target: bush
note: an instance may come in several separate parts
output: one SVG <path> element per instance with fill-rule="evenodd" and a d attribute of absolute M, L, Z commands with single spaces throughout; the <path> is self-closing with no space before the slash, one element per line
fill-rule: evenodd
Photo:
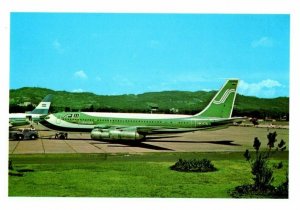
<path fill-rule="evenodd" d="M 185 160 L 179 159 L 174 165 L 170 167 L 173 170 L 185 172 L 208 172 L 215 171 L 217 170 L 211 162 L 210 160 L 205 159 L 199 160 L 195 159 L 189 160 Z"/>
<path fill-rule="evenodd" d="M 238 186 L 233 189 L 230 193 L 231 196 L 235 198 L 274 198 L 274 192 L 275 188 L 272 186 L 265 187 L 263 190 L 259 189 L 254 185 L 245 184 L 247 185 Z"/>
<path fill-rule="evenodd" d="M 254 140 L 253 146 L 256 152 L 256 154 L 254 158 L 251 157 L 249 150 L 245 150 L 244 156 L 250 164 L 251 168 L 251 172 L 253 176 L 254 183 L 249 185 L 244 185 L 236 187 L 233 191 L 230 192 L 231 196 L 236 197 L 249 197 L 256 196 L 263 197 L 267 197 L 288 198 L 288 177 L 286 177 L 286 181 L 278 186 L 277 188 L 271 184 L 274 180 L 272 167 L 271 168 L 270 166 L 269 159 L 271 155 L 271 151 L 275 146 L 275 142 L 277 141 L 276 136 L 277 136 L 276 132 L 270 133 L 267 135 L 268 141 L 267 145 L 269 148 L 267 152 L 261 152 L 259 151 L 261 143 L 257 137 Z M 282 139 L 275 151 L 282 151 L 286 149 L 285 143 Z M 279 163 L 272 166 L 275 168 L 280 169 L 283 167 L 283 163 L 279 161 Z"/>

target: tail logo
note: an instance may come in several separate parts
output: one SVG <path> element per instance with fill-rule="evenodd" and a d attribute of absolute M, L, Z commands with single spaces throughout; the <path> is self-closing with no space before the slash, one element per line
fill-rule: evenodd
<path fill-rule="evenodd" d="M 220 100 L 216 101 L 218 100 L 214 100 L 213 103 L 216 104 L 220 104 L 224 103 L 230 94 L 235 92 L 235 89 L 227 89 L 223 95 Z"/>

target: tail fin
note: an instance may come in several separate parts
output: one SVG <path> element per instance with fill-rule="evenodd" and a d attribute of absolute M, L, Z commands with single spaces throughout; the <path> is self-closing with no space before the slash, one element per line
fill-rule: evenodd
<path fill-rule="evenodd" d="M 38 105 L 34 110 L 29 113 L 33 114 L 38 114 L 47 115 L 52 101 L 52 95 L 50 94 L 46 96 Z"/>
<path fill-rule="evenodd" d="M 234 104 L 236 96 L 236 92 L 238 83 L 238 79 L 230 79 L 232 80 L 227 80 L 227 81 L 214 97 L 211 101 L 206 108 L 199 113 L 194 116 L 196 117 L 208 117 L 225 118 L 229 118 L 231 117 Z"/>

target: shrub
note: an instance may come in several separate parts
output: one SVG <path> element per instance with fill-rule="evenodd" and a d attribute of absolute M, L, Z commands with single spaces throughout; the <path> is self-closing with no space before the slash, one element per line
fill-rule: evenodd
<path fill-rule="evenodd" d="M 215 171 L 217 170 L 211 162 L 210 160 L 206 159 L 199 160 L 195 159 L 189 160 L 185 160 L 179 159 L 174 165 L 170 167 L 173 170 L 187 172 L 208 172 Z"/>
<path fill-rule="evenodd" d="M 277 141 L 276 136 L 277 136 L 276 132 L 270 133 L 267 135 L 268 141 L 268 151 L 264 153 L 259 151 L 261 143 L 257 137 L 254 140 L 253 146 L 256 152 L 256 154 L 254 158 L 251 157 L 249 150 L 245 150 L 244 156 L 250 164 L 251 168 L 251 172 L 253 176 L 254 183 L 249 185 L 244 185 L 236 187 L 230 194 L 234 197 L 252 197 L 253 195 L 265 197 L 273 197 L 288 198 L 288 177 L 286 177 L 286 181 L 280 185 L 276 189 L 276 187 L 272 185 L 273 179 L 274 180 L 272 167 L 269 166 L 269 159 L 271 155 L 271 151 L 275 146 L 275 142 Z M 282 139 L 275 151 L 282 151 L 286 149 L 285 143 Z M 283 163 L 281 162 L 272 166 L 275 168 L 280 169 L 283 167 Z"/>
<path fill-rule="evenodd" d="M 235 187 L 233 191 L 230 193 L 232 197 L 237 198 L 272 198 L 274 197 L 274 193 L 273 193 L 275 189 L 273 186 L 267 186 L 269 187 L 262 189 L 264 190 L 259 190 L 253 185 L 245 184 L 247 185 L 243 185 Z"/>

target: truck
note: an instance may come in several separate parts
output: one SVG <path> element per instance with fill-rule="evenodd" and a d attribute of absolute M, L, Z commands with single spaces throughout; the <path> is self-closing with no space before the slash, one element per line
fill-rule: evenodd
<path fill-rule="evenodd" d="M 20 140 L 27 139 L 31 140 L 35 140 L 35 139 L 39 138 L 38 130 L 37 132 L 35 129 L 29 128 L 24 128 L 22 129 L 14 130 L 10 130 L 9 133 L 9 139 Z"/>

